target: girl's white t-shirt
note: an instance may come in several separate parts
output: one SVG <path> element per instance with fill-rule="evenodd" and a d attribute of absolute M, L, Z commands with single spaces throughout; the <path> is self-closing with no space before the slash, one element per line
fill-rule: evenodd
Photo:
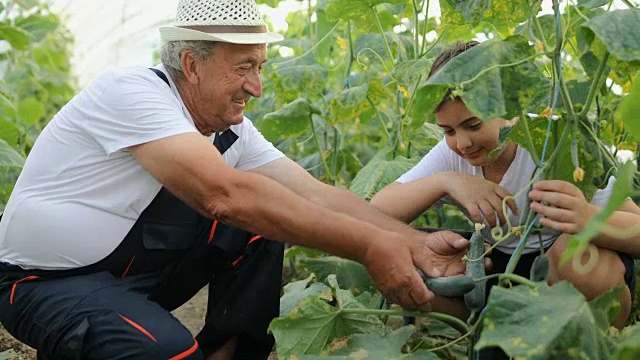
<path fill-rule="evenodd" d="M 441 172 L 452 171 L 484 177 L 482 166 L 474 166 L 450 149 L 443 139 L 415 166 L 395 181 L 402 183 L 408 183 Z M 527 187 L 537 167 L 530 155 L 526 150 L 518 146 L 516 152 L 516 156 L 505 173 L 499 185 L 514 195 L 518 195 L 516 201 L 517 208 L 522 212 L 526 205 L 527 199 Z M 610 196 L 612 187 L 615 182 L 615 177 L 610 177 L 606 188 L 597 190 L 592 200 L 594 204 L 604 206 Z M 513 235 L 496 247 L 501 251 L 510 254 L 514 252 L 518 242 L 518 237 Z M 540 234 L 544 247 L 550 246 L 560 233 L 545 228 Z M 525 252 L 535 251 L 540 249 L 538 235 L 530 236 Z M 439 203 L 445 203 L 457 205 L 468 217 L 468 213 L 449 197 L 445 196 Z M 508 209 L 509 220 L 515 227 L 519 222 L 519 218 Z M 486 238 L 493 241 L 488 225 L 483 231 Z M 501 224 L 504 234 L 507 234 L 507 224 Z"/>

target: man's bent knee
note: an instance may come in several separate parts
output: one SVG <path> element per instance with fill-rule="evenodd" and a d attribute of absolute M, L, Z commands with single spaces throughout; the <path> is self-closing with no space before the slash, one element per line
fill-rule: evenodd
<path fill-rule="evenodd" d="M 153 328 L 146 328 L 134 319 L 117 313 L 113 313 L 106 316 L 94 316 L 89 320 L 91 324 L 87 330 L 86 335 L 83 340 L 83 358 L 90 354 L 95 359 L 131 360 L 136 359 L 202 360 L 204 357 L 196 341 L 188 330 L 177 322 L 167 324 Z"/>

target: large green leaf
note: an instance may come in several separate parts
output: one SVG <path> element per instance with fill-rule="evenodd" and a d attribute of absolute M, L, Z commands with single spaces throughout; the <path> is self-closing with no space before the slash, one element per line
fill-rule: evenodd
<path fill-rule="evenodd" d="M 582 7 L 589 8 L 594 8 L 602 6 L 608 4 L 612 0 L 578 0 L 577 4 Z"/>
<path fill-rule="evenodd" d="M 640 351 L 640 324 L 637 323 L 625 328 L 620 335 L 618 344 L 613 355 L 611 359 L 614 360 L 636 360 Z"/>
<path fill-rule="evenodd" d="M 640 72 L 634 77 L 632 88 L 629 94 L 626 95 L 622 100 L 619 107 L 616 112 L 615 117 L 623 122 L 625 130 L 631 134 L 637 139 L 640 139 Z"/>
<path fill-rule="evenodd" d="M 427 93 L 432 98 L 442 93 L 442 87 L 454 89 L 452 95 L 461 97 L 465 104 L 472 113 L 484 120 L 490 120 L 500 117 L 510 118 L 516 116 L 521 109 L 529 110 L 537 107 L 543 93 L 548 95 L 547 82 L 533 62 L 535 51 L 527 42 L 525 38 L 520 36 L 515 36 L 504 40 L 491 40 L 480 44 L 466 51 L 452 59 L 423 85 L 419 87 L 417 97 Z M 436 89 L 427 89 L 432 87 Z"/>
<path fill-rule="evenodd" d="M 20 154 L 4 140 L 0 139 L 0 167 L 22 167 L 24 163 L 24 157 Z"/>
<path fill-rule="evenodd" d="M 307 278 L 302 280 L 291 282 L 284 286 L 283 289 L 284 293 L 280 300 L 280 315 L 283 316 L 288 314 L 301 304 L 301 302 L 308 297 L 313 296 L 323 299 L 332 300 L 331 289 L 323 283 L 313 282 L 314 276 L 312 275 Z"/>
<path fill-rule="evenodd" d="M 318 354 L 332 341 L 336 338 L 342 337 L 357 333 L 377 334 L 382 337 L 388 333 L 386 326 L 374 315 L 356 315 L 348 313 L 347 309 L 364 309 L 363 305 L 355 299 L 350 291 L 339 289 L 334 278 L 329 280 L 335 292 L 336 306 L 332 306 L 317 297 L 309 297 L 302 301 L 300 306 L 286 316 L 274 319 L 269 326 L 269 332 L 273 333 L 276 340 L 276 348 L 280 359 L 288 359 L 305 354 Z"/>
<path fill-rule="evenodd" d="M 463 16 L 467 23 L 474 25 L 478 25 L 482 19 L 500 27 L 514 27 L 519 23 L 527 19 L 529 12 L 530 5 L 528 1 L 522 0 L 446 0 L 450 6 Z"/>
<path fill-rule="evenodd" d="M 330 101 L 329 110 L 329 119 L 328 124 L 332 126 L 338 123 L 346 121 L 354 121 L 358 116 L 371 107 L 367 99 L 368 86 L 366 84 L 360 86 L 354 87 L 339 91 Z"/>
<path fill-rule="evenodd" d="M 588 245 L 590 240 L 600 232 L 608 217 L 624 203 L 633 190 L 633 181 L 635 173 L 635 165 L 630 160 L 621 167 L 616 178 L 616 182 L 613 187 L 610 197 L 606 204 L 587 224 L 584 230 L 578 234 L 571 237 L 561 259 L 561 263 L 565 263 L 578 253 L 583 251 Z"/>
<path fill-rule="evenodd" d="M 425 56 L 421 58 L 409 60 L 395 64 L 392 75 L 399 85 L 408 88 L 413 87 L 418 78 L 426 80 L 430 68 L 432 63 L 432 59 Z"/>
<path fill-rule="evenodd" d="M 326 3 L 326 13 L 329 18 L 337 19 L 352 20 L 356 23 L 362 22 L 367 23 L 371 23 L 373 20 L 371 16 L 375 10 L 374 7 L 383 3 L 388 3 L 396 5 L 402 5 L 407 3 L 406 0 L 328 0 Z"/>
<path fill-rule="evenodd" d="M 523 285 L 510 289 L 495 286 L 491 292 L 486 310 L 483 330 L 476 348 L 499 346 L 510 356 L 526 358 L 530 360 L 575 358 L 586 359 L 609 359 L 612 348 L 604 330 L 599 327 L 591 307 L 582 294 L 567 282 L 563 281 L 551 287 L 539 282 L 536 290 Z"/>
<path fill-rule="evenodd" d="M 366 200 L 371 199 L 375 193 L 379 191 L 385 186 L 394 181 L 417 164 L 420 159 L 416 158 L 409 159 L 399 156 L 392 160 L 387 160 L 383 153 L 383 156 L 378 155 L 371 160 L 366 166 L 361 169 L 353 180 L 350 186 L 350 190 Z"/>
<path fill-rule="evenodd" d="M 17 146 L 19 138 L 22 136 L 22 132 L 17 125 L 11 122 L 0 117 L 0 139 L 4 140 L 11 146 Z"/>
<path fill-rule="evenodd" d="M 301 134 L 306 132 L 310 129 L 311 123 L 311 114 L 318 114 L 321 112 L 310 104 L 306 98 L 299 98 L 290 103 L 285 105 L 275 112 L 265 114 L 261 120 L 256 123 L 257 127 L 268 140 L 273 142 L 279 139 L 285 138 Z"/>
<path fill-rule="evenodd" d="M 335 340 L 326 351 L 326 355 L 320 356 L 309 355 L 301 357 L 301 360 L 314 360 L 325 359 L 348 360 L 360 359 L 381 360 L 398 360 L 402 359 L 427 360 L 435 360 L 440 359 L 434 353 L 421 349 L 415 352 L 407 354 L 402 351 L 414 330 L 414 326 L 405 326 L 396 330 L 385 337 L 375 336 L 377 335 L 361 334 L 353 335 L 346 338 Z"/>
<path fill-rule="evenodd" d="M 17 107 L 17 113 L 19 121 L 24 124 L 28 125 L 32 125 L 36 123 L 44 115 L 45 111 L 44 107 L 35 97 L 29 97 L 18 102 Z"/>
<path fill-rule="evenodd" d="M 640 10 L 636 9 L 624 9 L 626 10 L 611 11 L 597 16 L 584 23 L 584 26 L 590 29 L 606 46 L 609 52 L 619 59 L 629 61 L 636 60 L 640 60 L 640 38 L 636 35 L 640 33 Z"/>
<path fill-rule="evenodd" d="M 299 98 L 303 94 L 308 98 L 314 95 L 318 96 L 324 91 L 326 83 L 328 70 L 324 67 L 319 65 L 295 65 L 287 66 L 278 64 L 274 64 L 274 71 L 270 73 L 270 77 L 273 82 L 279 101 L 291 102 Z"/>
<path fill-rule="evenodd" d="M 0 24 L 0 39 L 5 40 L 16 50 L 24 50 L 28 49 L 29 43 L 29 34 L 25 31 L 19 28 L 9 25 L 4 24 Z"/>
<path fill-rule="evenodd" d="M 17 3 L 22 9 L 26 10 L 30 10 L 37 6 L 39 2 L 38 0 L 19 0 L 21 1 L 17 1 Z"/>
<path fill-rule="evenodd" d="M 366 269 L 360 264 L 354 261 L 334 256 L 325 256 L 327 257 L 304 259 L 300 262 L 311 272 L 314 273 L 319 280 L 323 281 L 327 279 L 329 275 L 335 275 L 339 284 L 344 287 L 350 289 L 356 294 L 362 293 L 364 291 L 374 291 L 375 287 Z"/>
<path fill-rule="evenodd" d="M 16 26 L 26 31 L 34 42 L 41 42 L 46 36 L 46 35 L 56 30 L 60 26 L 60 22 L 57 16 L 52 14 L 46 15 L 42 15 L 37 13 L 28 17 L 18 19 L 15 23 Z"/>

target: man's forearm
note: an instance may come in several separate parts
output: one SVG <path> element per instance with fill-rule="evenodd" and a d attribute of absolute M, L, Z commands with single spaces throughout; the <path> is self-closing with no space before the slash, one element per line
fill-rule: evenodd
<path fill-rule="evenodd" d="M 233 184 L 224 193 L 229 195 L 216 197 L 208 211 L 208 215 L 235 226 L 255 232 L 272 239 L 319 249 L 335 255 L 361 261 L 369 245 L 387 235 L 393 235 L 367 221 L 362 221 L 352 216 L 335 212 L 329 208 L 321 206 L 298 195 L 271 179 L 256 174 L 237 172 L 237 179 L 227 179 L 226 184 Z"/>
<path fill-rule="evenodd" d="M 323 193 L 324 196 L 315 200 L 321 205 L 335 211 L 343 213 L 372 224 L 384 230 L 397 232 L 409 236 L 416 236 L 418 233 L 405 223 L 389 216 L 378 209 L 374 206 L 369 204 L 355 194 L 347 190 L 331 187 L 327 185 L 327 189 Z"/>

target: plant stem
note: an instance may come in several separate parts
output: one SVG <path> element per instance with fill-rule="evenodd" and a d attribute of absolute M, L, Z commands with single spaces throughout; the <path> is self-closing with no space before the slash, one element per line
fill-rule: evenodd
<path fill-rule="evenodd" d="M 410 98 L 405 111 L 402 117 L 403 120 L 409 113 L 414 103 L 418 87 L 420 83 L 423 76 L 423 72 L 422 74 L 421 72 L 417 79 L 412 93 L 411 94 Z"/>
<path fill-rule="evenodd" d="M 310 48 L 302 54 L 282 62 L 274 63 L 272 66 L 275 68 L 289 63 L 294 62 L 304 57 L 315 50 L 318 47 L 325 41 L 330 38 L 330 37 L 337 28 L 341 21 L 337 21 L 335 25 L 319 40 Z"/>
<path fill-rule="evenodd" d="M 367 96 L 367 100 L 372 108 L 375 109 L 378 118 L 382 126 L 383 131 L 387 139 L 391 138 L 390 137 L 390 135 L 387 129 L 387 127 L 383 120 L 382 115 L 380 111 L 377 107 L 371 100 L 369 97 L 370 96 Z"/>
<path fill-rule="evenodd" d="M 593 80 L 586 100 L 583 108 L 579 115 L 584 117 L 588 112 L 591 106 L 593 100 L 601 85 L 601 79 L 609 56 L 609 52 L 605 52 L 602 58 Z"/>
<path fill-rule="evenodd" d="M 547 40 L 544 35 L 544 33 L 538 18 L 535 14 L 533 16 L 534 24 L 538 33 L 539 39 L 543 45 L 543 50 L 544 48 L 545 53 L 548 52 L 549 44 L 548 46 Z"/>
<path fill-rule="evenodd" d="M 399 310 L 368 309 L 340 309 L 340 312 L 344 314 L 361 314 L 365 315 L 388 316 L 418 317 L 425 317 L 439 320 L 446 323 L 451 326 L 462 334 L 466 334 L 468 332 L 469 328 L 467 324 L 461 320 L 448 314 L 433 312 L 426 312 Z"/>
<path fill-rule="evenodd" d="M 339 154 L 340 148 L 339 150 L 340 141 L 338 129 L 334 126 L 333 127 L 334 144 L 333 149 L 334 155 L 332 161 L 332 171 L 334 182 L 334 186 L 337 185 L 338 179 L 338 164 Z"/>
<path fill-rule="evenodd" d="M 424 52 L 424 49 L 426 45 L 426 40 L 428 17 L 429 10 L 430 0 L 426 0 L 425 13 L 425 18 L 424 31 L 422 35 L 422 41 L 420 53 L 420 56 L 422 56 Z"/>
<path fill-rule="evenodd" d="M 393 54 L 387 40 L 379 18 L 377 13 L 375 9 L 375 7 L 371 7 L 371 10 L 374 16 L 377 25 L 379 30 L 382 37 L 383 42 L 387 51 L 392 64 L 394 63 L 394 59 Z"/>
<path fill-rule="evenodd" d="M 628 0 L 622 0 L 623 3 L 629 7 L 629 8 L 634 9 L 637 7 Z"/>
<path fill-rule="evenodd" d="M 324 158 L 323 154 L 323 150 L 320 145 L 319 141 L 317 137 L 315 125 L 312 116 L 308 116 L 311 124 L 313 138 L 319 153 L 322 164 L 326 174 L 329 179 L 329 180 L 334 181 L 333 177 L 332 179 L 332 174 Z"/>
<path fill-rule="evenodd" d="M 532 151 L 530 154 L 535 164 L 539 164 L 540 160 L 533 143 L 528 125 L 527 118 L 527 117 L 524 112 L 524 110 L 521 110 L 520 117 L 521 118 L 517 121 L 523 121 L 523 127 L 527 141 L 528 145 L 531 149 Z M 553 120 L 548 120 L 551 121 Z"/>
<path fill-rule="evenodd" d="M 413 46 L 414 50 L 414 59 L 417 59 L 419 55 L 418 46 L 419 48 L 419 33 L 420 35 L 419 28 L 419 17 L 418 19 L 419 12 L 418 5 L 416 1 L 417 0 L 412 0 L 412 4 L 414 11 L 414 42 Z"/>
<path fill-rule="evenodd" d="M 352 65 L 354 60 L 354 56 L 352 40 L 351 33 L 351 22 L 350 20 L 346 23 L 347 27 L 347 31 L 348 51 L 349 49 L 348 56 L 348 62 L 347 67 L 345 73 L 345 79 L 343 87 L 347 88 L 349 84 L 348 81 L 350 76 Z"/>
<path fill-rule="evenodd" d="M 520 283 L 521 284 L 526 285 L 534 289 L 538 287 L 538 284 L 528 279 L 518 275 L 511 273 L 504 273 L 499 277 L 500 281 L 501 282 L 505 280 L 508 280 Z"/>

